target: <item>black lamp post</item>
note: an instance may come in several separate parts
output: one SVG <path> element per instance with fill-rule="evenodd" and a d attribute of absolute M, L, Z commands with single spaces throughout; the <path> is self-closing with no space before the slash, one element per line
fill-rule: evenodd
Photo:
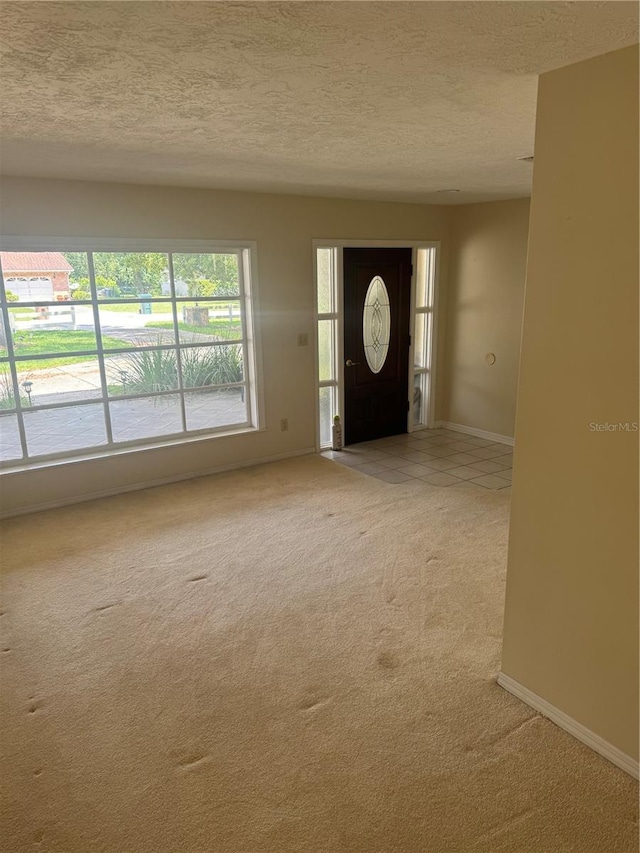
<path fill-rule="evenodd" d="M 31 406 L 31 394 L 33 382 L 29 380 L 25 380 L 22 384 L 22 386 L 26 393 L 27 394 L 29 406 Z"/>

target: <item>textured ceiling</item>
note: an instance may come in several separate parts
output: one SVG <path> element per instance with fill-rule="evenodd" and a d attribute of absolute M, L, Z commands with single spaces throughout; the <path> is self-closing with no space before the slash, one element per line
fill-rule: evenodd
<path fill-rule="evenodd" d="M 0 8 L 2 49 L 1 83 L 3 171 L 8 174 L 226 188 L 348 197 L 451 203 L 524 196 L 530 191 L 531 166 L 516 159 L 532 153 L 537 74 L 628 45 L 638 41 L 638 4 L 634 2 L 213 2 L 4 2 Z M 456 195 L 438 194 L 437 190 L 461 188 Z"/>

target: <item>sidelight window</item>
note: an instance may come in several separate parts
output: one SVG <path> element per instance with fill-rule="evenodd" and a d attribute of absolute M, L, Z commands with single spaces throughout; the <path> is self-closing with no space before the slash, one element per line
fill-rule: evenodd
<path fill-rule="evenodd" d="M 319 404 L 320 444 L 325 447 L 331 443 L 333 418 L 338 412 L 338 375 L 337 362 L 339 325 L 338 324 L 339 313 L 337 279 L 338 251 L 337 247 L 321 247 L 316 250 L 317 314 L 318 373 L 319 385 Z"/>
<path fill-rule="evenodd" d="M 417 249 L 415 276 L 416 287 L 415 294 L 415 318 L 413 338 L 413 362 L 414 372 L 413 403 L 412 407 L 414 427 L 427 426 L 430 422 L 429 408 L 432 395 L 433 351 L 436 253 L 435 247 Z"/>

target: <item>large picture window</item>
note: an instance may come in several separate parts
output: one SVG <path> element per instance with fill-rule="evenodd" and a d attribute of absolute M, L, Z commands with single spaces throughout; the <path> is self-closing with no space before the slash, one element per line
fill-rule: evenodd
<path fill-rule="evenodd" d="M 76 251 L 0 251 L 2 281 L 0 293 L 0 464 L 11 466 L 32 460 L 41 461 L 128 445 L 189 438 L 201 434 L 257 427 L 256 360 L 253 327 L 250 246 L 216 248 L 208 251 L 177 251 L 110 250 Z"/>

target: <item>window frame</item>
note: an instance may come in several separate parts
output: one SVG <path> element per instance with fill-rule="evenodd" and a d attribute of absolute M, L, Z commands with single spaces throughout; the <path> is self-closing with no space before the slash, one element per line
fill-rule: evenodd
<path fill-rule="evenodd" d="M 257 245 L 255 241 L 209 240 L 66 237 L 28 237 L 4 236 L 0 241 L 0 250 L 8 252 L 87 252 L 91 295 L 91 299 L 68 302 L 35 300 L 20 302 L 26 306 L 59 307 L 66 305 L 92 307 L 96 346 L 94 350 L 79 351 L 72 354 L 94 358 L 98 361 L 101 384 L 100 396 L 75 402 L 39 404 L 33 407 L 22 407 L 19 394 L 14 407 L 1 413 L 17 415 L 18 428 L 23 456 L 17 459 L 0 461 L 0 474 L 78 460 L 175 445 L 264 430 L 264 391 L 260 326 L 256 320 L 260 315 L 257 268 Z M 176 352 L 179 380 L 177 389 L 158 392 L 104 396 L 107 385 L 105 361 L 116 354 L 137 351 L 133 346 L 115 350 L 103 348 L 98 308 L 112 304 L 141 303 L 139 295 L 128 298 L 98 298 L 92 254 L 102 252 L 155 252 L 167 255 L 171 295 L 153 298 L 153 302 L 169 303 L 172 307 L 174 343 L 149 346 L 148 351 L 171 350 Z M 239 302 L 242 331 L 240 339 L 229 342 L 180 343 L 178 310 L 181 303 L 195 302 L 195 297 L 176 297 L 173 264 L 173 254 L 233 253 L 238 256 L 239 294 L 233 300 Z M 181 350 L 190 347 L 211 348 L 230 344 L 242 346 L 244 382 L 206 387 L 212 391 L 224 387 L 245 387 L 247 420 L 239 424 L 193 430 L 186 430 L 185 397 L 198 389 L 183 388 L 180 361 Z M 29 456 L 22 412 L 51 410 L 86 405 L 103 405 L 107 442 L 100 445 Z M 178 397 L 182 431 L 122 441 L 113 441 L 109 402 L 168 396 Z M 7 335 L 6 363 L 14 394 L 19 385 L 16 365 L 26 358 L 15 355 L 11 333 Z M 9 309 L 14 303 L 7 303 L 4 279 L 0 257 L 0 309 L 6 329 L 10 328 Z M 229 302 L 231 297 L 205 297 L 208 303 Z M 41 356 L 50 359 L 62 354 L 52 353 Z"/>

